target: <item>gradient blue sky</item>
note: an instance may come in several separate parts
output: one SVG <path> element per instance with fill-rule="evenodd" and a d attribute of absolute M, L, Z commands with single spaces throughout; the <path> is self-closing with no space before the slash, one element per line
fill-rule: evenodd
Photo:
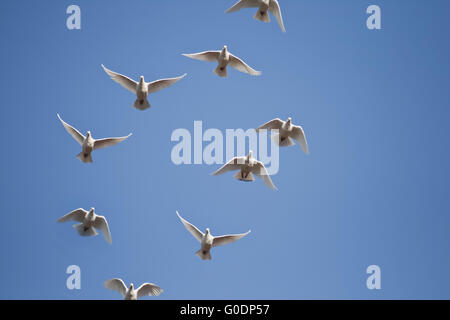
<path fill-rule="evenodd" d="M 155 282 L 166 291 L 158 299 L 311 299 L 450 298 L 449 168 L 448 131 L 450 116 L 449 1 L 280 0 L 287 31 L 284 35 L 274 21 L 266 25 L 253 19 L 254 9 L 227 15 L 225 11 L 236 0 L 156 1 L 0 1 L 1 121 L 2 148 L 1 173 L 0 299 L 120 299 L 119 294 L 102 287 L 105 280 L 119 276 L 129 283 Z M 252 128 L 275 117 L 290 117 L 306 131 L 311 153 L 308 157 L 297 147 L 281 149 L 281 169 L 272 179 L 280 191 L 272 192 L 259 181 L 249 185 L 232 179 L 232 175 L 214 177 L 210 175 L 218 166 L 199 165 L 175 166 L 170 159 L 172 130 L 179 128 L 192 130 L 194 120 L 202 120 L 205 128 Z M 142 74 L 149 80 L 189 73 L 187 77 L 174 86 L 150 97 L 151 109 L 143 112 L 131 108 L 134 96 L 108 78 L 99 65 L 136 78 Z M 69 224 L 57 224 L 56 219 L 77 207 L 93 207 L 108 218 L 114 245 L 108 245 L 101 236 L 81 239 Z M 228 80 L 213 75 L 214 65 L 185 58 L 180 54 L 220 48 L 224 45 L 264 74 L 255 78 L 230 69 Z M 212 262 L 201 261 L 194 253 L 200 246 L 178 221 L 175 210 L 200 228 L 210 227 L 214 234 L 237 233 L 252 229 L 252 233 L 238 243 L 214 249 Z M 56 113 L 83 132 L 91 130 L 95 137 L 134 134 L 119 146 L 95 152 L 93 165 L 85 165 L 74 157 L 81 151 L 59 122 Z M 66 27 L 66 9 L 72 3 L 82 7 L 82 30 L 69 32 Z M 366 27 L 366 8 L 373 3 L 382 8 L 382 31 L 369 31 Z M 382 291 L 371 291 L 366 288 L 366 268 L 375 263 L 382 269 Z M 82 290 L 66 290 L 66 268 L 73 263 L 82 269 Z"/>

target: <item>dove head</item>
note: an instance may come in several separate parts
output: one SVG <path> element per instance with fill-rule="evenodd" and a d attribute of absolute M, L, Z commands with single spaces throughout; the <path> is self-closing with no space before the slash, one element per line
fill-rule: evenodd
<path fill-rule="evenodd" d="M 251 149 L 248 154 L 247 158 L 250 159 L 252 158 L 253 152 Z"/>
<path fill-rule="evenodd" d="M 208 228 L 206 228 L 206 234 L 210 234 L 210 229 Z"/>
<path fill-rule="evenodd" d="M 134 285 L 135 284 L 131 283 L 129 288 L 130 290 L 134 290 Z"/>
<path fill-rule="evenodd" d="M 140 76 L 140 80 L 139 80 L 142 85 L 144 82 L 144 76 Z"/>
<path fill-rule="evenodd" d="M 292 117 L 288 117 L 287 122 L 289 124 L 290 124 L 292 119 L 290 118 Z"/>
<path fill-rule="evenodd" d="M 228 46 L 224 45 L 222 50 L 225 52 L 227 51 L 227 47 Z"/>
<path fill-rule="evenodd" d="M 91 136 L 91 132 L 89 131 L 87 131 L 87 136 L 90 137 Z"/>

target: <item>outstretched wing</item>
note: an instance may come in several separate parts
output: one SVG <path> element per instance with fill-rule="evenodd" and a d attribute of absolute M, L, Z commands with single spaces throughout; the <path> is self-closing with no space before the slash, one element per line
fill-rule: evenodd
<path fill-rule="evenodd" d="M 269 174 L 268 174 L 267 170 L 262 162 L 258 161 L 256 165 L 253 167 L 252 172 L 259 177 L 263 179 L 265 185 L 269 187 L 269 188 L 273 190 L 277 190 L 271 179 Z"/>
<path fill-rule="evenodd" d="M 245 8 L 249 8 L 258 7 L 259 5 L 259 0 L 240 0 L 234 5 L 225 12 L 228 13 L 229 13 L 238 11 Z"/>
<path fill-rule="evenodd" d="M 217 62 L 220 54 L 220 51 L 207 51 L 198 53 L 190 54 L 183 54 L 184 56 L 197 60 L 212 62 Z"/>
<path fill-rule="evenodd" d="M 245 165 L 246 157 L 236 157 L 234 158 L 233 158 L 227 163 L 220 168 L 215 172 L 212 174 L 216 176 L 231 171 L 239 170 L 244 163 Z"/>
<path fill-rule="evenodd" d="M 154 93 L 159 91 L 165 88 L 167 88 L 171 86 L 179 81 L 187 75 L 187 74 L 178 77 L 158 80 L 157 80 L 148 84 L 148 93 Z"/>
<path fill-rule="evenodd" d="M 233 68 L 241 72 L 247 73 L 251 75 L 257 76 L 261 75 L 261 72 L 256 70 L 255 70 L 246 64 L 244 61 L 230 53 L 230 56 L 229 65 Z"/>
<path fill-rule="evenodd" d="M 270 3 L 269 10 L 276 19 L 279 25 L 283 32 L 286 32 L 284 25 L 280 7 L 278 1 L 276 0 L 271 0 Z"/>
<path fill-rule="evenodd" d="M 102 66 L 104 70 L 111 78 L 113 80 L 118 83 L 125 88 L 133 93 L 136 93 L 138 85 L 138 83 L 128 77 L 118 73 L 112 71 L 108 69 L 102 64 Z"/>
<path fill-rule="evenodd" d="M 95 140 L 94 145 L 94 150 L 95 150 L 108 147 L 113 146 L 121 142 L 131 136 L 132 135 L 131 132 L 128 136 L 111 138 L 107 138 Z"/>
<path fill-rule="evenodd" d="M 279 130 L 282 126 L 284 123 L 281 119 L 277 118 L 276 118 L 264 124 L 256 129 L 257 132 L 262 129 L 266 129 L 270 130 L 277 129 Z"/>
<path fill-rule="evenodd" d="M 236 241 L 242 238 L 252 231 L 249 230 L 248 232 L 241 234 L 226 235 L 222 236 L 214 237 L 212 246 L 214 247 L 231 243 Z"/>
<path fill-rule="evenodd" d="M 302 127 L 300 126 L 293 126 L 292 131 L 292 136 L 300 145 L 303 151 L 307 154 L 309 154 L 309 150 L 305 135 L 305 134 Z"/>
<path fill-rule="evenodd" d="M 120 293 L 125 297 L 127 291 L 127 287 L 126 286 L 122 280 L 118 278 L 114 278 L 116 279 L 112 279 L 108 280 L 104 283 L 105 287 L 111 290 L 117 291 Z"/>
<path fill-rule="evenodd" d="M 164 291 L 160 287 L 152 283 L 143 283 L 137 290 L 137 297 L 148 296 L 158 296 Z"/>
<path fill-rule="evenodd" d="M 188 231 L 200 242 L 201 242 L 204 235 L 199 229 L 192 224 L 190 223 L 186 220 L 182 218 L 178 212 L 177 210 L 176 212 L 177 214 L 183 224 Z"/>
<path fill-rule="evenodd" d="M 94 223 L 94 227 L 102 232 L 103 235 L 107 242 L 111 244 L 112 243 L 111 236 L 108 224 L 106 218 L 103 216 L 97 216 Z"/>
<path fill-rule="evenodd" d="M 85 217 L 88 212 L 85 210 L 81 208 L 74 210 L 71 212 L 65 215 L 56 221 L 61 223 L 63 222 L 72 221 L 83 222 Z"/>
<path fill-rule="evenodd" d="M 83 135 L 75 128 L 63 121 L 61 117 L 57 114 L 58 117 L 61 122 L 65 128 L 68 133 L 81 145 L 82 145 L 85 139 L 85 136 Z"/>

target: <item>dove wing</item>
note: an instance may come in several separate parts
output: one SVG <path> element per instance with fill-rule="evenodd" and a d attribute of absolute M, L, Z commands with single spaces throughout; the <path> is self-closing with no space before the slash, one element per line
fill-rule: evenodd
<path fill-rule="evenodd" d="M 182 218 L 178 212 L 177 210 L 176 212 L 177 214 L 183 224 L 188 231 L 200 242 L 201 242 L 204 235 L 199 229 L 192 224 L 190 223 L 186 220 Z"/>
<path fill-rule="evenodd" d="M 72 211 L 73 212 L 68 213 L 56 221 L 63 223 L 62 222 L 72 221 L 83 222 L 85 217 L 88 212 L 85 210 L 81 208 L 77 209 Z"/>
<path fill-rule="evenodd" d="M 148 93 L 154 93 L 171 86 L 179 81 L 187 75 L 185 73 L 184 75 L 177 77 L 157 80 L 148 84 Z"/>
<path fill-rule="evenodd" d="M 282 16 L 281 11 L 279 4 L 277 0 L 271 0 L 270 3 L 269 10 L 276 19 L 279 25 L 283 32 L 286 32 Z"/>
<path fill-rule="evenodd" d="M 219 175 L 220 175 L 227 172 L 236 170 L 240 169 L 243 164 L 245 164 L 246 158 L 247 157 L 236 157 L 232 159 L 227 163 L 220 168 L 215 172 L 212 174 L 216 176 Z"/>
<path fill-rule="evenodd" d="M 94 227 L 102 232 L 103 235 L 106 241 L 111 244 L 112 243 L 111 236 L 108 224 L 106 218 L 103 216 L 97 216 L 94 223 Z"/>
<path fill-rule="evenodd" d="M 228 13 L 229 13 L 238 11 L 245 8 L 249 8 L 258 7 L 259 5 L 259 0 L 240 0 L 234 5 L 225 12 Z"/>
<path fill-rule="evenodd" d="M 126 286 L 122 280 L 118 278 L 114 278 L 116 279 L 112 279 L 108 280 L 104 283 L 105 287 L 111 290 L 117 291 L 123 295 L 121 296 L 125 296 L 127 291 L 127 287 Z"/>
<path fill-rule="evenodd" d="M 284 123 L 281 119 L 277 118 L 276 118 L 264 124 L 256 129 L 257 132 L 262 129 L 266 129 L 270 130 L 277 129 L 279 130 L 282 126 Z"/>
<path fill-rule="evenodd" d="M 108 147 L 113 146 L 121 142 L 131 136 L 132 135 L 131 133 L 127 136 L 121 137 L 107 138 L 95 140 L 94 145 L 94 150 L 100 149 Z"/>
<path fill-rule="evenodd" d="M 164 291 L 160 287 L 152 283 L 143 283 L 137 290 L 137 297 L 148 296 L 158 296 Z"/>
<path fill-rule="evenodd" d="M 63 121 L 61 117 L 57 114 L 58 117 L 61 122 L 68 133 L 81 145 L 82 145 L 85 139 L 85 136 L 83 135 L 75 128 Z"/>
<path fill-rule="evenodd" d="M 256 70 L 255 70 L 246 64 L 244 61 L 230 53 L 230 56 L 229 65 L 233 68 L 241 72 L 247 73 L 251 75 L 257 76 L 261 75 L 261 72 Z"/>
<path fill-rule="evenodd" d="M 204 61 L 213 62 L 217 62 L 220 54 L 220 51 L 206 51 L 204 52 L 197 53 L 191 54 L 183 54 L 183 55 L 192 59 Z"/>
<path fill-rule="evenodd" d="M 241 234 L 226 235 L 222 236 L 214 237 L 212 246 L 214 247 L 231 243 L 236 241 L 242 238 L 248 234 L 249 232 L 250 234 L 250 229 L 248 232 Z"/>
<path fill-rule="evenodd" d="M 138 85 L 138 83 L 128 77 L 118 73 L 112 71 L 108 69 L 102 64 L 102 66 L 104 70 L 111 78 L 113 80 L 118 83 L 125 88 L 133 93 L 136 93 Z"/>
<path fill-rule="evenodd" d="M 300 126 L 293 126 L 292 131 L 292 136 L 300 145 L 303 151 L 307 154 L 309 154 L 309 150 L 305 135 L 305 134 L 302 127 Z"/>
<path fill-rule="evenodd" d="M 268 174 L 267 170 L 262 162 L 258 161 L 258 163 L 253 167 L 252 172 L 259 177 L 263 179 L 265 185 L 269 187 L 270 189 L 275 190 L 277 189 L 273 183 L 271 179 L 269 174 Z"/>

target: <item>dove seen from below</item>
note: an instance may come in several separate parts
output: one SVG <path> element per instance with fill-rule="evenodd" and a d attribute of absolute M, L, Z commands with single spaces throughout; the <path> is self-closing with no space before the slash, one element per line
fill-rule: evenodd
<path fill-rule="evenodd" d="M 65 215 L 57 221 L 61 223 L 69 221 L 75 221 L 81 223 L 74 225 L 74 229 L 82 236 L 95 236 L 98 234 L 95 229 L 97 229 L 101 231 L 106 241 L 111 244 L 112 243 L 111 236 L 108 224 L 106 218 L 103 216 L 95 214 L 95 209 L 91 208 L 89 212 L 81 208 L 79 208 Z"/>
<path fill-rule="evenodd" d="M 128 289 L 122 279 L 116 278 L 113 279 L 107 280 L 104 284 L 106 288 L 112 290 L 117 291 L 123 296 L 124 300 L 136 300 L 141 297 L 146 296 L 158 296 L 164 291 L 160 287 L 152 283 L 146 283 L 142 284 L 139 288 L 135 289 L 133 283 L 131 283 Z"/>
<path fill-rule="evenodd" d="M 285 121 L 280 120 L 282 119 L 277 118 L 270 121 L 256 129 L 257 133 L 258 132 L 263 129 L 270 130 L 278 130 L 278 134 L 273 137 L 274 141 L 281 147 L 291 146 L 295 144 L 292 139 L 294 139 L 298 142 L 302 149 L 306 154 L 309 154 L 309 150 L 304 131 L 301 126 L 297 126 L 292 124 L 292 120 L 290 117 Z"/>
<path fill-rule="evenodd" d="M 183 55 L 192 59 L 211 62 L 217 62 L 218 64 L 217 68 L 214 71 L 215 74 L 221 77 L 227 77 L 227 65 L 241 72 L 249 74 L 255 76 L 261 75 L 261 72 L 255 70 L 249 66 L 242 60 L 229 52 L 227 46 L 224 46 L 221 51 L 207 51 L 198 53 L 190 54 L 183 54 Z"/>
<path fill-rule="evenodd" d="M 235 12 L 245 8 L 258 8 L 258 9 L 254 17 L 256 19 L 265 22 L 270 22 L 269 12 L 275 17 L 279 25 L 283 32 L 286 32 L 279 4 L 277 0 L 240 0 L 234 5 L 226 11 L 228 13 Z"/>
<path fill-rule="evenodd" d="M 122 137 L 118 137 L 99 139 L 98 140 L 93 138 L 90 131 L 87 131 L 86 136 L 82 135 L 78 130 L 65 122 L 62 119 L 58 114 L 59 119 L 68 133 L 82 146 L 82 152 L 77 155 L 78 159 L 85 163 L 92 163 L 92 158 L 91 154 L 93 150 L 101 149 L 115 145 L 126 139 L 132 135 L 131 133 L 127 136 Z"/>
<path fill-rule="evenodd" d="M 181 217 L 178 211 L 176 212 L 179 218 L 185 227 L 201 244 L 201 249 L 195 253 L 203 260 L 211 260 L 211 256 L 210 252 L 211 248 L 222 245 L 228 244 L 236 241 L 242 238 L 252 231 L 249 230 L 248 232 L 241 234 L 235 234 L 219 236 L 212 236 L 208 227 L 205 232 L 206 233 L 201 232 L 198 228 Z"/>
<path fill-rule="evenodd" d="M 223 166 L 212 174 L 216 176 L 223 174 L 230 171 L 234 171 L 239 170 L 237 174 L 233 177 L 238 180 L 247 182 L 251 182 L 255 180 L 253 174 L 260 178 L 262 178 L 266 186 L 273 190 L 277 190 L 270 177 L 263 163 L 252 157 L 253 152 L 250 150 L 248 156 L 234 157 Z"/>
<path fill-rule="evenodd" d="M 186 76 L 187 74 L 177 77 L 157 80 L 149 83 L 145 82 L 144 76 L 140 76 L 139 82 L 137 82 L 124 75 L 114 72 L 108 69 L 102 64 L 102 67 L 107 74 L 116 82 L 126 89 L 130 91 L 135 94 L 137 98 L 133 106 L 137 109 L 144 110 L 150 108 L 150 104 L 147 99 L 148 95 L 169 87 L 176 83 Z"/>

